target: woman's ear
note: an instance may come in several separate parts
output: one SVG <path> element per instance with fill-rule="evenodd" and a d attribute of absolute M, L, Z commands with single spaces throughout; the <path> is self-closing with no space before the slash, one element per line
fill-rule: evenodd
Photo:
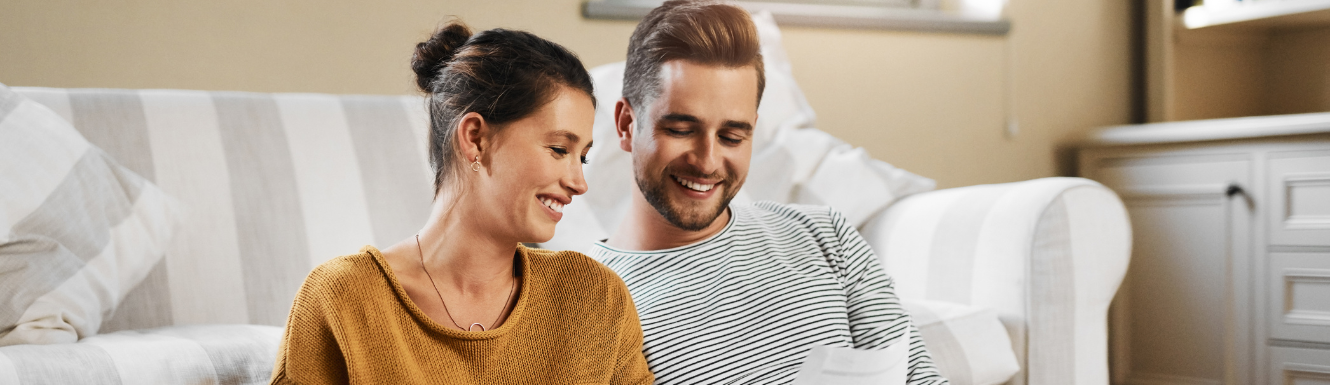
<path fill-rule="evenodd" d="M 632 152 L 632 139 L 633 133 L 636 123 L 633 108 L 626 99 L 621 97 L 615 104 L 615 123 L 616 133 L 619 139 L 619 145 L 625 152 Z"/>
<path fill-rule="evenodd" d="M 489 128 L 484 118 L 479 114 L 475 112 L 469 112 L 461 117 L 455 129 L 457 130 L 456 135 L 458 139 L 459 152 L 465 159 L 469 163 L 477 160 L 480 155 L 486 151 L 489 144 L 487 140 Z"/>

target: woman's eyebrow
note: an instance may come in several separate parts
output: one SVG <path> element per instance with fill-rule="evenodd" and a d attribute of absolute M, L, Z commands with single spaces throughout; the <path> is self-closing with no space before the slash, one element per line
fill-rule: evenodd
<path fill-rule="evenodd" d="M 547 134 L 547 138 L 554 140 L 558 138 L 558 137 L 562 137 L 571 142 L 576 143 L 579 141 L 580 137 L 572 132 L 564 130 L 556 130 Z"/>

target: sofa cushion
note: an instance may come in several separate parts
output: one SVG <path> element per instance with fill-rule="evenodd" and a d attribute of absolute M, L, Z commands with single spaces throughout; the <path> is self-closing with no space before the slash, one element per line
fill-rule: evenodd
<path fill-rule="evenodd" d="M 25 345 L 0 347 L 0 384 L 266 384 L 271 375 L 282 331 L 280 327 L 255 325 L 191 325 L 142 330 L 122 331 L 89 337 L 77 343 L 49 345 Z"/>
<path fill-rule="evenodd" d="M 104 151 L 93 145 L 55 112 L 0 85 L 0 196 L 4 197 L 0 211 L 0 291 L 7 294 L 0 298 L 0 346 L 30 343 L 66 343 L 95 334 L 127 293 L 146 277 L 162 256 L 180 219 L 178 204 L 150 182 L 111 159 Z"/>
<path fill-rule="evenodd" d="M 1001 384 L 1012 378 L 1020 369 L 1008 334 L 995 311 L 991 309 L 938 301 L 902 299 L 902 304 L 911 316 L 926 344 L 939 371 L 954 385 L 982 385 Z"/>

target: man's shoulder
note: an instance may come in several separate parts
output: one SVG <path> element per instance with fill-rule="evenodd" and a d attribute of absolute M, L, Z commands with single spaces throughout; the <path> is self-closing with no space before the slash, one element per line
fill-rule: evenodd
<path fill-rule="evenodd" d="M 797 204 L 789 204 L 770 201 L 758 201 L 749 203 L 732 205 L 731 208 L 738 212 L 742 212 L 741 216 L 751 221 L 762 223 L 785 222 L 795 222 L 804 224 L 810 227 L 834 227 L 844 222 L 843 216 L 836 210 L 828 206 Z"/>

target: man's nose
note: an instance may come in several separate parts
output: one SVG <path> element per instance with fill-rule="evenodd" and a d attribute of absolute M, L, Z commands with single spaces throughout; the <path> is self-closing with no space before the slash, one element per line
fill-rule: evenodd
<path fill-rule="evenodd" d="M 698 169 L 698 171 L 705 175 L 711 175 L 715 173 L 720 169 L 722 161 L 720 155 L 717 150 L 717 138 L 708 136 L 698 138 L 693 150 L 690 163 Z"/>

